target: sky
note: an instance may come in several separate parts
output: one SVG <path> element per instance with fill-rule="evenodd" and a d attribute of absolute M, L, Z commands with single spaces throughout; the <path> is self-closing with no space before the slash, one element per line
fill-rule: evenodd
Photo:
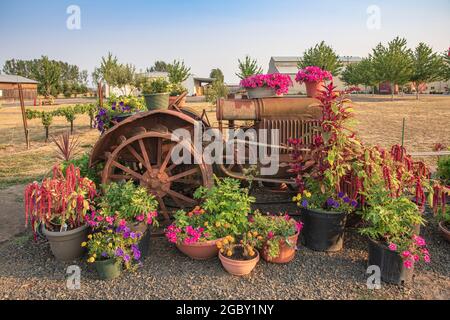
<path fill-rule="evenodd" d="M 425 42 L 441 53 L 450 46 L 450 0 L 369 0 L 308 0 L 150 0 L 0 0 L 0 69 L 7 59 L 33 59 L 44 55 L 76 65 L 91 72 L 100 64 L 100 58 L 110 52 L 117 56 L 120 62 L 134 64 L 137 70 L 144 70 L 158 60 L 171 61 L 175 59 L 184 60 L 194 75 L 207 78 L 211 69 L 216 68 L 223 70 L 226 83 L 238 83 L 237 72 L 238 59 L 250 54 L 267 72 L 270 56 L 300 56 L 304 50 L 323 40 L 334 48 L 338 55 L 367 56 L 378 43 L 386 43 L 397 36 L 405 37 L 412 49 L 420 42 Z M 67 8 L 73 4 L 79 7 L 80 28 L 67 28 L 67 20 L 76 21 L 71 13 L 67 14 Z"/>

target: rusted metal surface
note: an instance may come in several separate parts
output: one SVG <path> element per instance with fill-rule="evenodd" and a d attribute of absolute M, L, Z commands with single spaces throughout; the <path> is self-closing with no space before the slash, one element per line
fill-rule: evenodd
<path fill-rule="evenodd" d="M 247 99 L 237 99 L 233 100 L 219 99 L 217 105 L 216 115 L 218 120 L 251 120 L 260 121 L 264 119 L 268 119 L 281 117 L 286 118 L 296 118 L 302 120 L 312 120 L 320 118 L 321 112 L 316 99 L 299 97 L 281 97 L 279 98 Z"/>

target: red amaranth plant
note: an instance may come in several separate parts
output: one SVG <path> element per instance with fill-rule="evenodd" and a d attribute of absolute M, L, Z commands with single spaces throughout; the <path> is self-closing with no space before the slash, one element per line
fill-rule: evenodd
<path fill-rule="evenodd" d="M 87 211 L 91 209 L 91 202 L 96 195 L 96 188 L 94 183 L 90 180 L 80 176 L 80 170 L 71 164 L 67 168 L 65 178 L 58 165 L 53 168 L 53 177 L 44 179 L 41 184 L 34 182 L 28 185 L 25 189 L 25 225 L 30 221 L 36 239 L 36 231 L 39 224 L 42 224 L 50 230 L 56 230 L 59 226 L 59 230 L 65 229 L 70 230 L 80 227 L 84 222 L 84 217 Z"/>

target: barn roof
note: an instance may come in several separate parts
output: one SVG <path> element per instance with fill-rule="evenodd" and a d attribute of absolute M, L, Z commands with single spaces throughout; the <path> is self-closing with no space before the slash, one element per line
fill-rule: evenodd
<path fill-rule="evenodd" d="M 0 83 L 13 83 L 32 84 L 38 84 L 38 82 L 34 80 L 26 78 L 21 76 L 13 75 L 6 75 L 0 74 Z"/>

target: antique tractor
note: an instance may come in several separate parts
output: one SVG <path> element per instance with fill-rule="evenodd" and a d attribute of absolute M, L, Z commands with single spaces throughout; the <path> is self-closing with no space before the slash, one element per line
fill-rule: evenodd
<path fill-rule="evenodd" d="M 212 165 L 204 162 L 202 153 L 195 144 L 173 135 L 174 130 L 182 128 L 194 134 L 194 128 L 200 126 L 204 129 L 212 128 L 205 111 L 201 115 L 190 108 L 180 108 L 178 104 L 181 97 L 166 110 L 158 110 L 138 113 L 118 123 L 102 135 L 94 147 L 90 159 L 90 166 L 101 165 L 101 180 L 103 184 L 114 181 L 132 180 L 148 189 L 158 200 L 161 213 L 166 220 L 170 220 L 170 213 L 178 208 L 191 207 L 197 203 L 192 194 L 200 186 L 213 186 L 213 175 L 227 176 L 243 180 L 249 179 L 244 170 L 251 165 L 245 161 L 230 161 Z M 288 170 L 292 151 L 288 145 L 288 138 L 303 138 L 305 144 L 309 143 L 311 135 L 320 123 L 320 108 L 314 108 L 318 100 L 306 98 L 287 97 L 281 98 L 218 100 L 216 114 L 218 126 L 214 127 L 225 134 L 229 128 L 258 129 L 279 129 L 280 144 L 273 146 L 279 150 L 279 172 L 271 176 L 261 176 L 254 174 L 251 179 L 268 184 L 295 184 Z M 177 144 L 181 144 L 191 158 L 191 164 L 178 164 L 173 162 L 171 154 Z M 249 150 L 255 150 L 244 144 L 246 158 Z"/>

